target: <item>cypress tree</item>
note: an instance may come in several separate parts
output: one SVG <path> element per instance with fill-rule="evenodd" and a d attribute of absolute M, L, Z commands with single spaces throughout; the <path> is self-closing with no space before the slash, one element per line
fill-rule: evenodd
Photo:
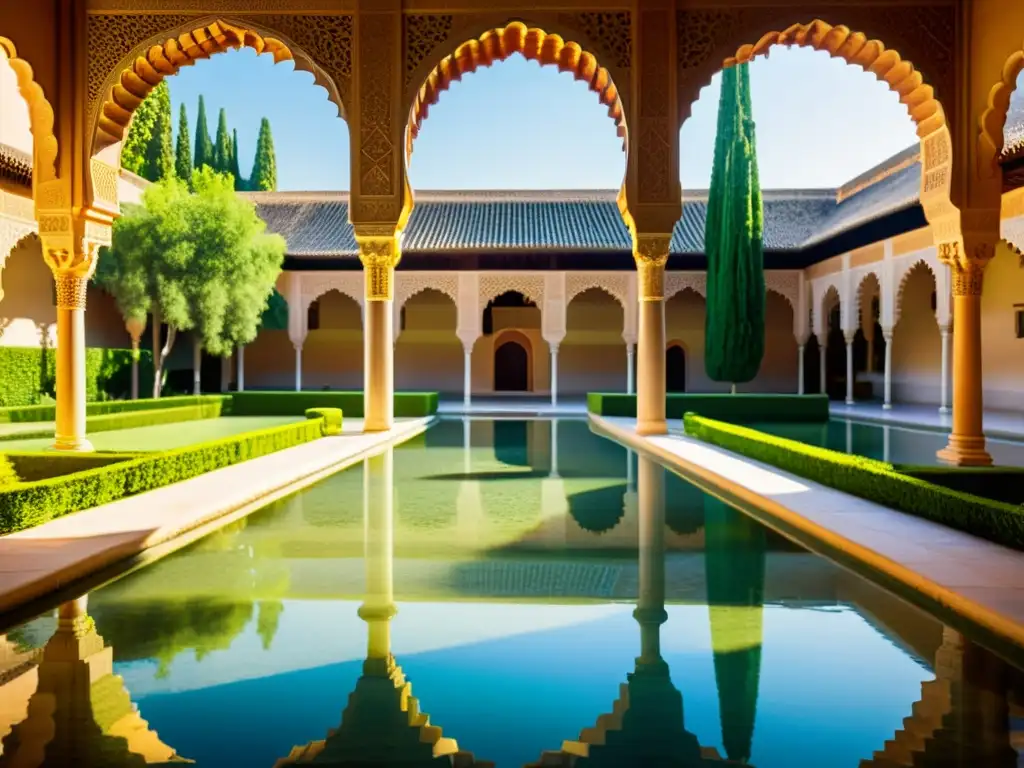
<path fill-rule="evenodd" d="M 186 106 L 183 102 L 180 107 L 176 152 L 175 170 L 178 177 L 186 182 L 191 180 L 192 164 L 191 143 L 188 119 Z"/>
<path fill-rule="evenodd" d="M 209 132 L 204 99 L 201 94 L 199 100 L 196 133 L 194 159 L 195 168 L 201 168 L 205 165 L 213 168 L 214 158 L 214 147 Z"/>
<path fill-rule="evenodd" d="M 237 129 L 233 131 L 231 146 L 231 159 L 229 171 L 233 175 L 235 182 L 235 187 L 236 191 L 241 191 L 245 189 L 245 181 L 242 177 L 240 171 L 238 153 L 238 140 Z"/>
<path fill-rule="evenodd" d="M 707 266 L 707 293 L 705 335 L 705 370 L 712 380 L 736 384 L 750 381 L 757 375 L 764 353 L 765 285 L 763 267 L 763 212 L 755 147 L 754 123 L 752 119 L 748 63 L 723 70 L 714 160 L 705 231 Z"/>
<path fill-rule="evenodd" d="M 141 103 L 136 109 L 132 117 L 122 149 L 121 158 L 121 165 L 125 170 L 143 176 L 147 158 L 148 148 L 152 140 L 157 120 L 157 114 L 160 108 L 159 100 L 155 88 Z"/>
<path fill-rule="evenodd" d="M 224 173 L 230 172 L 231 164 L 231 136 L 228 130 L 226 114 L 226 110 L 222 107 L 219 112 L 218 126 L 212 166 L 217 172 Z"/>
<path fill-rule="evenodd" d="M 270 123 L 267 118 L 262 118 L 253 168 L 249 183 L 250 190 L 259 191 L 276 191 L 277 184 L 276 165 L 276 159 L 271 132 Z"/>
<path fill-rule="evenodd" d="M 167 82 L 163 79 L 146 99 L 153 101 L 155 118 L 151 137 L 146 149 L 145 161 L 141 175 L 152 183 L 172 177 L 175 173 L 175 159 L 172 140 L 172 122 L 170 92 Z"/>

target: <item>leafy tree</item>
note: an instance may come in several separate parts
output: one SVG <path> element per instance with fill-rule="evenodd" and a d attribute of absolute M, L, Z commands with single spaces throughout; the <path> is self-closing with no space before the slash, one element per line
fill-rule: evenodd
<path fill-rule="evenodd" d="M 231 157 L 232 151 L 231 134 L 229 133 L 225 109 L 222 107 L 219 113 L 217 133 L 212 165 L 213 169 L 220 173 L 229 173 L 231 166 Z"/>
<path fill-rule="evenodd" d="M 712 380 L 735 384 L 750 381 L 757 375 L 764 353 L 765 287 L 763 264 L 763 208 L 759 181 L 750 95 L 749 65 L 742 64 L 723 70 L 714 160 L 706 223 L 707 284 L 705 356 L 705 370 Z"/>
<path fill-rule="evenodd" d="M 194 160 L 195 168 L 200 169 L 204 166 L 214 166 L 214 147 L 209 132 L 204 98 L 200 94 L 199 101 L 195 145 Z"/>
<path fill-rule="evenodd" d="M 235 187 L 236 191 L 244 191 L 245 187 L 245 180 L 241 174 L 239 165 L 238 148 L 238 139 L 237 128 L 233 132 L 231 147 L 231 157 L 229 171 L 232 175 L 235 181 Z"/>
<path fill-rule="evenodd" d="M 158 90 L 154 89 L 142 102 L 134 112 L 129 127 L 122 149 L 121 162 L 123 168 L 138 175 L 143 176 L 147 158 L 148 149 L 152 141 L 157 121 L 157 116 L 162 106 Z"/>
<path fill-rule="evenodd" d="M 192 161 L 190 133 L 186 106 L 183 102 L 180 107 L 176 152 L 175 170 L 179 179 L 187 182 L 191 180 L 192 166 Z"/>
<path fill-rule="evenodd" d="M 167 81 L 163 79 L 146 99 L 155 101 L 155 117 L 151 137 L 146 149 L 145 161 L 141 175 L 148 180 L 155 182 L 175 175 L 175 158 L 172 140 L 172 117 L 170 93 Z"/>
<path fill-rule="evenodd" d="M 275 191 L 277 187 L 276 160 L 270 124 L 268 118 L 262 118 L 253 168 L 248 187 L 255 191 Z"/>

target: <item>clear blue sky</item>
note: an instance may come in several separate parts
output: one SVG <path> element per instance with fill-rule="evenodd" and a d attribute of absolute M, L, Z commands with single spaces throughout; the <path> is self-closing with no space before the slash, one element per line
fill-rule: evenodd
<path fill-rule="evenodd" d="M 515 189 L 618 188 L 623 177 L 625 161 L 613 122 L 586 85 L 551 67 L 543 67 L 517 56 L 455 82 L 430 112 L 417 141 L 409 169 L 413 189 Z M 836 187 L 916 141 L 915 127 L 894 93 L 868 73 L 813 50 L 775 48 L 769 57 L 753 62 L 751 74 L 761 179 L 764 188 Z M 313 85 L 312 76 L 247 49 L 216 56 L 184 69 L 170 81 L 175 119 L 180 102 L 186 102 L 193 132 L 198 95 L 205 95 L 211 134 L 215 133 L 218 109 L 226 108 L 230 127 L 238 129 L 241 172 L 249 175 L 261 117 L 271 120 L 277 155 L 279 190 L 343 190 L 349 187 L 349 131 L 323 89 Z M 709 185 L 719 89 L 719 77 L 704 89 L 681 133 L 680 175 L 684 190 Z"/>

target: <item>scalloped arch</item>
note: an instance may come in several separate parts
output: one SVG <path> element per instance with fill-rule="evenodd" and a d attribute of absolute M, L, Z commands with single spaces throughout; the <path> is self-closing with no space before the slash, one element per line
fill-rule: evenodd
<path fill-rule="evenodd" d="M 990 89 L 986 108 L 979 121 L 979 163 L 984 160 L 989 163 L 993 173 L 997 172 L 997 161 L 1004 148 L 1004 129 L 1011 96 L 1017 85 L 1017 80 L 1024 68 L 1024 43 L 1020 49 L 1012 53 L 1004 63 L 1001 74 L 1001 80 Z"/>
<path fill-rule="evenodd" d="M 905 287 L 911 276 L 922 267 L 930 274 L 936 290 L 938 286 L 938 281 L 937 276 L 932 266 L 924 258 L 919 258 L 905 268 L 901 274 L 897 283 L 897 286 L 894 305 L 894 326 L 900 319 L 902 312 L 902 304 Z"/>
<path fill-rule="evenodd" d="M 394 305 L 397 308 L 404 307 L 407 303 L 417 296 L 427 292 L 432 292 L 447 297 L 457 308 L 458 304 L 458 288 L 456 283 L 454 289 L 450 286 L 437 283 L 415 285 L 407 290 L 402 291 L 398 285 L 395 290 Z"/>
<path fill-rule="evenodd" d="M 854 293 L 854 305 L 859 313 L 860 310 L 863 293 L 865 287 L 869 280 L 874 279 L 879 291 L 879 296 L 881 296 L 881 288 L 882 282 L 880 273 L 873 269 L 869 269 L 863 273 L 857 283 Z"/>
<path fill-rule="evenodd" d="M 780 288 L 772 286 L 766 286 L 765 293 L 768 294 L 774 294 L 783 300 L 790 309 L 794 314 L 797 310 L 792 298 L 788 295 Z"/>
<path fill-rule="evenodd" d="M 556 67 L 562 72 L 570 72 L 576 80 L 584 81 L 608 110 L 608 114 L 615 122 L 618 136 L 622 139 L 625 152 L 627 130 L 624 110 L 619 93 L 608 70 L 600 65 L 596 57 L 574 42 L 565 42 L 561 36 L 515 21 L 505 26 L 490 29 L 477 38 L 463 43 L 452 53 L 442 59 L 427 76 L 417 93 L 411 108 L 406 136 L 406 162 L 411 156 L 414 142 L 431 107 L 437 103 L 441 94 L 464 75 L 508 58 L 515 53 L 519 53 L 529 60 Z"/>
<path fill-rule="evenodd" d="M 20 93 L 27 103 L 33 140 L 33 168 L 34 182 L 44 182 L 57 179 L 56 161 L 58 152 L 58 142 L 54 132 L 55 115 L 52 107 L 46 97 L 41 86 L 35 80 L 32 68 L 28 62 L 18 56 L 15 44 L 7 37 L 0 37 L 0 47 L 7 56 L 9 65 L 15 73 Z"/>
<path fill-rule="evenodd" d="M 166 77 L 176 74 L 181 68 L 220 53 L 244 47 L 252 48 L 258 55 L 266 53 L 272 55 L 275 62 L 293 61 L 297 70 L 308 72 L 314 76 L 314 82 L 327 90 L 329 99 L 338 107 L 340 117 L 344 118 L 345 112 L 337 86 L 310 57 L 286 40 L 248 23 L 236 23 L 216 16 L 186 25 L 193 28 L 161 42 L 137 48 L 122 60 L 109 77 L 103 89 L 100 104 L 97 110 L 92 150 L 94 154 L 123 140 L 134 111 L 148 94 Z"/>
<path fill-rule="evenodd" d="M 565 300 L 566 307 L 570 306 L 573 300 L 585 293 L 592 291 L 600 291 L 613 299 L 625 310 L 627 304 L 625 298 L 614 289 L 605 285 L 596 282 L 593 284 L 582 284 L 575 287 L 572 291 L 568 291 Z"/>
<path fill-rule="evenodd" d="M 903 59 L 896 49 L 887 49 L 881 41 L 869 38 L 863 33 L 853 31 L 845 25 L 832 25 L 820 19 L 815 19 L 807 23 L 796 23 L 784 29 L 765 33 L 756 42 L 741 45 L 722 62 L 722 67 L 733 66 L 766 54 L 772 45 L 781 45 L 807 47 L 826 52 L 832 57 L 839 58 L 872 74 L 895 92 L 917 126 L 917 135 L 923 139 L 946 125 L 945 113 L 932 88 L 910 61 Z M 707 86 L 715 72 L 711 72 L 701 87 Z M 684 108 L 692 109 L 692 102 Z"/>

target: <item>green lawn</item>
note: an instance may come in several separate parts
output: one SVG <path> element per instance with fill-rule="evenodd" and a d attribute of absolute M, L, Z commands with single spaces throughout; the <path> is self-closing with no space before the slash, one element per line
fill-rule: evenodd
<path fill-rule="evenodd" d="M 248 417 L 240 416 L 219 418 L 95 433 L 88 436 L 95 449 L 113 451 L 132 451 L 165 450 L 231 436 L 240 433 L 301 421 L 304 417 L 288 416 L 270 416 Z M 52 438 L 22 440 L 7 440 L 0 442 L 0 451 L 36 451 L 49 449 L 52 444 Z"/>

